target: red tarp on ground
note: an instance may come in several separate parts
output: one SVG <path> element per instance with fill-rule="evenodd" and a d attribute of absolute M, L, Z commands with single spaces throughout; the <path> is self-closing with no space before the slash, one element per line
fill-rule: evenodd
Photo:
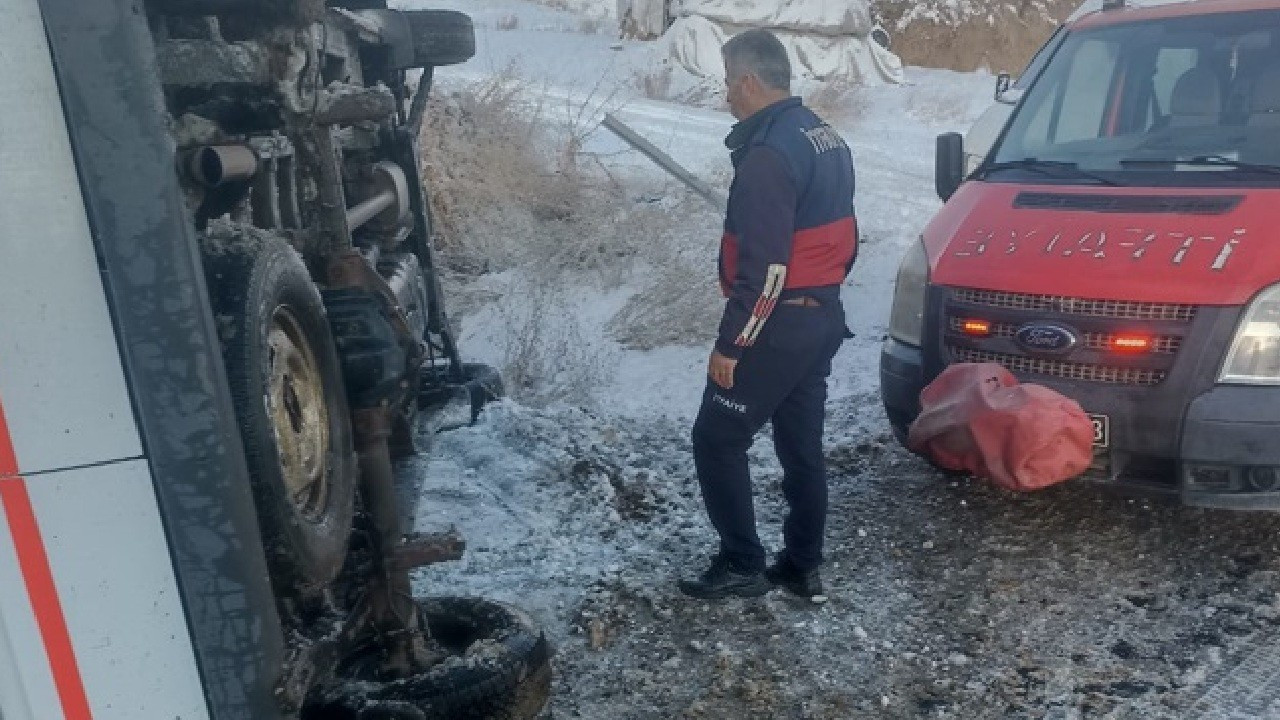
<path fill-rule="evenodd" d="M 1043 386 L 1019 383 L 1009 371 L 996 363 L 951 365 L 921 393 L 922 413 L 909 430 L 909 446 L 946 469 L 966 471 L 1009 489 L 1023 491 L 1044 488 L 1082 474 L 1092 462 L 1093 423 L 1076 402 Z"/>

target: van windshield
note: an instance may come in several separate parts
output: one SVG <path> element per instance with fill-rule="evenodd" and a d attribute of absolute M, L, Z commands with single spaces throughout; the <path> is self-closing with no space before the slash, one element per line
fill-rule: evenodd
<path fill-rule="evenodd" d="M 1113 25 L 1070 33 L 1028 90 L 991 161 L 977 172 L 990 180 L 1070 184 L 1179 185 L 1280 184 L 1280 10 L 1211 14 Z"/>

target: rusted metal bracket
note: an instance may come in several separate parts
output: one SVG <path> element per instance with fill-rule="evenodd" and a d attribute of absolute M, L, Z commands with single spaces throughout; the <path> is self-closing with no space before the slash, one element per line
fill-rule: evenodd
<path fill-rule="evenodd" d="M 328 277 L 333 287 L 344 288 L 361 288 L 381 298 L 384 303 L 392 326 L 400 337 L 407 338 L 412 342 L 413 335 L 403 310 L 399 305 L 394 292 L 383 277 L 373 268 L 365 257 L 357 250 L 348 250 L 338 254 L 331 259 L 328 266 Z M 409 369 L 412 373 L 420 366 L 421 352 L 420 347 L 417 355 L 418 363 Z"/>
<path fill-rule="evenodd" d="M 428 664 L 434 657 L 428 648 L 429 630 L 421 621 L 411 594 L 411 584 L 406 570 L 396 569 L 392 560 L 403 541 L 398 502 L 395 492 L 392 466 L 387 441 L 391 433 L 391 407 L 356 409 L 353 413 L 353 426 L 360 466 L 362 498 L 373 525 L 375 560 L 367 594 L 374 631 L 383 638 L 385 654 L 384 667 L 391 676 L 403 677 Z"/>
<path fill-rule="evenodd" d="M 455 561 L 461 559 L 465 550 L 465 541 L 454 528 L 442 533 L 410 533 L 403 542 L 392 550 L 387 561 L 389 569 L 393 571 L 406 571 L 442 562 Z"/>

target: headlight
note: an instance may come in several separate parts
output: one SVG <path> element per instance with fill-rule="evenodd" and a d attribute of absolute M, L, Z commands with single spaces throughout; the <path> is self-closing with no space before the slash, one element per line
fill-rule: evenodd
<path fill-rule="evenodd" d="M 1247 384 L 1280 384 L 1280 285 L 1273 285 L 1257 296 L 1249 306 L 1236 333 L 1219 379 L 1220 382 Z"/>
<path fill-rule="evenodd" d="M 889 333 L 895 340 L 919 347 L 922 343 L 924 306 L 929 273 L 928 257 L 922 240 L 908 249 L 898 270 L 890 319 Z"/>

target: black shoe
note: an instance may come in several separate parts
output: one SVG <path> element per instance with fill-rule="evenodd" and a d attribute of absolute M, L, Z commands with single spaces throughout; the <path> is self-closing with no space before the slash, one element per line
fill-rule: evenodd
<path fill-rule="evenodd" d="M 773 565 L 764 570 L 764 575 L 772 585 L 784 588 L 797 596 L 813 600 L 821 598 L 825 599 L 825 593 L 818 568 L 806 571 L 798 568 L 784 555 L 780 555 Z"/>
<path fill-rule="evenodd" d="M 762 571 L 741 572 L 733 568 L 729 561 L 721 556 L 715 556 L 711 565 L 697 580 L 679 580 L 678 587 L 685 594 L 699 599 L 716 600 L 731 597 L 749 598 L 762 596 L 772 588 Z"/>

